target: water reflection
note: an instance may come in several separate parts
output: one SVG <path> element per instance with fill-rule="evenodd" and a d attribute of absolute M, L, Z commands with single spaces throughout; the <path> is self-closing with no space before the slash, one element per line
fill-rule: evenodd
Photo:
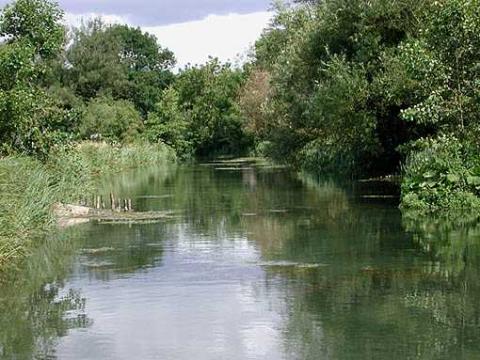
<path fill-rule="evenodd" d="M 164 227 L 153 224 L 93 224 L 83 227 L 82 241 L 76 243 L 80 247 L 76 264 L 75 276 L 81 276 L 86 272 L 93 279 L 108 281 L 142 270 L 161 265 L 163 250 Z"/>
<path fill-rule="evenodd" d="M 179 218 L 154 224 L 89 224 L 76 228 L 73 241 L 60 243 L 61 251 L 52 248 L 47 256 L 39 254 L 38 265 L 20 275 L 23 282 L 10 282 L 0 297 L 0 353 L 5 358 L 16 356 L 22 358 L 46 355 L 63 359 L 154 359 L 314 359 L 325 358 L 340 359 L 411 358 L 432 359 L 475 358 L 480 356 L 479 224 L 476 218 L 456 220 L 421 218 L 400 213 L 393 198 L 382 196 L 391 190 L 383 185 L 313 179 L 287 170 L 243 162 L 183 166 L 128 173 L 104 182 L 104 194 L 112 192 L 132 199 L 136 210 L 174 210 Z"/>
<path fill-rule="evenodd" d="M 0 286 L 0 359 L 30 359 L 37 358 L 42 359 L 54 357 L 56 345 L 59 337 L 66 336 L 71 329 L 88 328 L 92 322 L 85 312 L 85 300 L 80 291 L 66 284 L 66 279 L 70 271 L 75 247 L 71 239 L 75 234 L 69 233 L 47 242 L 35 252 L 20 273 L 10 274 L 2 274 Z"/>

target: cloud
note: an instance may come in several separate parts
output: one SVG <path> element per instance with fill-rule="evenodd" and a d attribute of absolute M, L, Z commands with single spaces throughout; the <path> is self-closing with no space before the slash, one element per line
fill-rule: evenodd
<path fill-rule="evenodd" d="M 157 0 L 59 0 L 60 7 L 69 13 L 76 14 L 94 13 L 111 14 L 116 14 L 117 16 L 129 18 L 135 25 L 142 26 L 151 26 L 164 25 L 189 21 L 201 19 L 211 14 L 225 15 L 231 12 L 242 14 L 268 10 L 270 0 Z M 0 6 L 3 6 L 13 0 L 0 0 Z"/>
<path fill-rule="evenodd" d="M 209 15 L 201 20 L 162 26 L 140 27 L 145 31 L 155 35 L 162 47 L 168 48 L 174 52 L 177 60 L 177 68 L 182 68 L 188 64 L 204 64 L 210 57 L 217 57 L 223 62 L 229 61 L 234 62 L 241 59 L 258 38 L 273 16 L 271 12 L 257 12 L 248 14 Z M 79 15 L 67 13 L 64 20 L 68 25 L 75 26 L 94 18 L 101 17 L 106 24 L 124 24 L 133 25 L 129 18 L 111 14 L 88 13 Z"/>
<path fill-rule="evenodd" d="M 164 25 L 201 19 L 211 14 L 215 14 L 224 15 L 230 12 L 243 14 L 267 10 L 269 6 L 270 0 L 158 0 L 60 0 L 60 4 L 66 11 L 79 14 L 89 12 L 116 14 L 120 16 L 127 17 L 136 25 L 143 26 L 151 26 Z"/>
<path fill-rule="evenodd" d="M 59 0 L 60 6 L 66 10 L 65 23 L 69 25 L 79 26 L 84 22 L 99 16 L 108 24 L 118 23 L 139 26 L 144 30 L 157 36 L 161 45 L 168 48 L 174 52 L 178 61 L 177 67 L 181 68 L 188 63 L 197 64 L 206 62 L 209 56 L 217 57 L 223 61 L 235 61 L 239 55 L 244 55 L 248 49 L 260 35 L 272 16 L 270 12 L 266 11 L 271 0 L 163 0 L 159 1 L 143 0 Z M 11 0 L 0 0 L 1 7 Z"/>
<path fill-rule="evenodd" d="M 234 61 L 240 55 L 244 54 L 260 35 L 272 17 L 272 13 L 268 12 L 254 12 L 256 13 L 244 14 L 210 15 L 202 20 L 164 26 L 146 27 L 142 28 L 152 34 L 156 35 L 161 45 L 170 49 L 175 53 L 180 68 L 189 63 L 193 65 L 203 63 L 207 61 L 209 56 L 217 57 L 223 61 Z"/>

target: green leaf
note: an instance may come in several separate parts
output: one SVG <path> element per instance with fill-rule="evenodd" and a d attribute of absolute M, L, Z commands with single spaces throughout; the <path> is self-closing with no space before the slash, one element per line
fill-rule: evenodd
<path fill-rule="evenodd" d="M 453 174 L 448 174 L 446 177 L 449 182 L 454 183 L 458 183 L 460 180 L 461 179 L 459 175 Z"/>
<path fill-rule="evenodd" d="M 474 186 L 479 186 L 480 184 L 480 177 L 478 176 L 468 176 L 467 179 L 466 178 L 468 184 Z"/>

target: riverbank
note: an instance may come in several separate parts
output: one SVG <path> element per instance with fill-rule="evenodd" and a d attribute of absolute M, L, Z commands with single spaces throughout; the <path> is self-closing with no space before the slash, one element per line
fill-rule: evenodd
<path fill-rule="evenodd" d="M 54 204 L 60 202 L 76 203 L 94 191 L 96 179 L 101 175 L 122 171 L 126 169 L 172 161 L 175 157 L 172 151 L 165 145 L 155 145 L 142 143 L 120 146 L 113 146 L 103 143 L 84 142 L 73 146 L 55 148 L 50 155 L 48 160 L 44 163 L 26 156 L 11 156 L 0 159 L 0 269 L 16 264 L 18 260 L 24 258 L 35 245 L 46 234 L 55 228 L 56 221 L 54 213 Z"/>

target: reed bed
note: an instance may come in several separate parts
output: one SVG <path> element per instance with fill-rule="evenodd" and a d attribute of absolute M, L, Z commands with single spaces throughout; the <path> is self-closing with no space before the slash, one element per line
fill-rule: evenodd
<path fill-rule="evenodd" d="M 174 153 L 164 145 L 146 144 L 142 143 L 122 146 L 115 146 L 103 143 L 96 143 L 88 142 L 56 148 L 50 155 L 48 161 L 44 163 L 25 156 L 11 156 L 0 159 L 0 269 L 25 257 L 36 243 L 40 242 L 43 237 L 55 227 L 56 221 L 53 212 L 53 205 L 58 202 L 76 202 L 81 197 L 91 193 L 95 190 L 96 179 L 101 175 L 122 171 L 126 169 L 163 163 L 174 160 Z"/>

